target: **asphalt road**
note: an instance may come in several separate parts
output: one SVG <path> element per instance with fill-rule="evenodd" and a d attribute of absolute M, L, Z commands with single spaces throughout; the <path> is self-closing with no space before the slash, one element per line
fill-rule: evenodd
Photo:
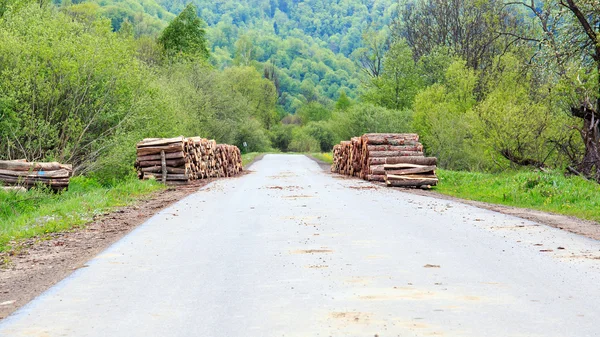
<path fill-rule="evenodd" d="M 307 157 L 295 155 L 268 155 L 251 167 L 252 174 L 213 183 L 160 213 L 48 291 L 0 323 L 0 336 L 129 336 L 269 337 L 274 336 L 381 336 L 499 336 L 600 336 L 600 242 L 531 222 L 458 203 L 408 194 L 354 179 L 329 175 Z"/>

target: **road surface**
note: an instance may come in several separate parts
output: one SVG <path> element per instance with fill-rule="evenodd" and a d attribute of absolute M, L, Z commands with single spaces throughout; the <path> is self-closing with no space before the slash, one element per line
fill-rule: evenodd
<path fill-rule="evenodd" d="M 527 221 L 458 203 L 414 195 L 323 172 L 316 163 L 300 155 L 268 155 L 251 167 L 253 173 L 237 178 L 219 180 L 161 212 L 54 287 L 0 323 L 0 336 L 114 336 L 201 336 L 205 337 L 336 336 L 448 336 L 473 337 L 494 336 L 600 336 L 600 242 Z"/>

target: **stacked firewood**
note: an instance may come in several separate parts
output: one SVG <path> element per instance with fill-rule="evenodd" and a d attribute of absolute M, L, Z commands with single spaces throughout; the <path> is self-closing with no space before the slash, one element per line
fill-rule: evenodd
<path fill-rule="evenodd" d="M 348 175 L 357 176 L 365 180 L 386 182 L 390 186 L 430 186 L 438 184 L 435 172 L 436 158 L 429 158 L 424 156 L 423 147 L 417 134 L 388 134 L 370 133 L 359 137 L 355 137 L 350 141 L 344 141 L 334 147 L 333 156 L 332 172 Z"/>
<path fill-rule="evenodd" d="M 68 188 L 70 178 L 73 173 L 72 165 L 67 165 L 56 162 L 28 162 L 25 160 L 11 160 L 9 161 L 0 161 L 0 185 L 7 187 L 4 189 L 10 189 L 6 186 L 20 186 L 28 189 L 40 184 L 49 187 L 54 190 L 60 190 Z"/>
<path fill-rule="evenodd" d="M 199 137 L 186 138 L 182 137 L 160 139 L 154 138 L 145 139 L 137 144 L 137 158 L 135 166 L 140 179 L 155 179 L 170 184 L 186 184 L 193 180 L 211 178 L 235 176 L 243 170 L 240 150 L 235 146 L 222 144 L 218 144 L 214 141 Z"/>

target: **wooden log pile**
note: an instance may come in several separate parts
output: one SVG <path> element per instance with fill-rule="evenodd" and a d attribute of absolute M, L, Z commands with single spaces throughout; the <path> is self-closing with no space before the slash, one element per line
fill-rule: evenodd
<path fill-rule="evenodd" d="M 13 190 L 15 186 L 29 189 L 40 184 L 48 187 L 54 190 L 60 190 L 68 188 L 70 179 L 73 173 L 72 166 L 55 162 L 28 162 L 25 160 L 10 160 L 8 161 L 0 160 L 0 185 L 4 185 L 4 189 Z"/>
<path fill-rule="evenodd" d="M 135 166 L 140 179 L 155 179 L 164 183 L 173 185 L 186 184 L 193 180 L 223 177 L 230 177 L 238 174 L 243 170 L 240 150 L 235 146 L 223 144 L 218 144 L 214 141 L 199 137 L 186 138 L 182 136 L 174 138 L 147 138 L 137 144 L 137 158 Z"/>
<path fill-rule="evenodd" d="M 417 134 L 368 133 L 360 137 L 355 137 L 348 141 L 343 141 L 339 144 L 334 146 L 333 153 L 333 162 L 331 172 L 359 177 L 365 180 L 386 182 L 387 186 L 434 186 L 438 182 L 435 172 L 437 159 L 433 157 L 425 157 L 422 145 Z"/>

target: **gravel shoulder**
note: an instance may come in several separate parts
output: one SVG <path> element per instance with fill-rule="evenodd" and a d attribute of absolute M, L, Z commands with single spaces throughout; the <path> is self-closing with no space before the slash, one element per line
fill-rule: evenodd
<path fill-rule="evenodd" d="M 439 199 L 454 201 L 473 206 L 521 218 L 543 224 L 600 241 L 600 223 L 592 221 L 580 219 L 575 217 L 557 214 L 530 209 L 507 206 L 489 203 L 458 198 L 440 193 L 433 190 L 425 190 L 410 188 L 401 188 L 395 187 L 400 191 L 417 195 L 432 197 Z M 330 173 L 330 165 L 312 156 L 308 155 L 306 156 L 318 163 L 321 168 L 326 172 Z M 383 183 L 373 182 L 374 185 L 385 186 Z M 350 176 L 349 179 L 354 179 Z"/>
<path fill-rule="evenodd" d="M 197 181 L 192 184 L 175 188 L 170 188 L 159 192 L 146 199 L 140 200 L 135 204 L 97 217 L 95 221 L 83 228 L 79 228 L 65 232 L 53 233 L 43 237 L 39 237 L 20 242 L 17 249 L 7 253 L 0 254 L 0 308 L 0 319 L 4 318 L 79 268 L 86 268 L 86 262 L 120 239 L 158 212 L 187 196 L 197 191 L 211 181 Z"/>

